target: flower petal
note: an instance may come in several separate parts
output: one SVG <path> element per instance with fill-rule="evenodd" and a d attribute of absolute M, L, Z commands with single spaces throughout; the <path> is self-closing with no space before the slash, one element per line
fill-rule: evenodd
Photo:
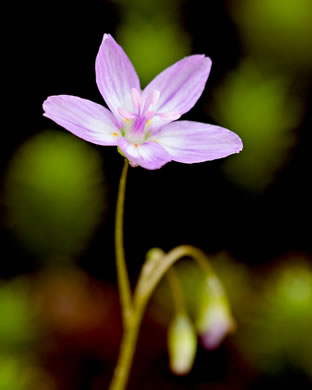
<path fill-rule="evenodd" d="M 153 94 L 155 90 L 160 92 L 158 100 L 154 107 L 155 111 L 163 113 L 168 112 L 179 112 L 181 115 L 191 109 L 195 104 L 203 92 L 211 67 L 211 60 L 203 55 L 194 55 L 185 58 L 177 62 L 162 72 L 151 81 L 144 90 L 143 97 L 145 99 Z"/>
<path fill-rule="evenodd" d="M 74 96 L 66 95 L 61 95 L 57 96 L 51 96 L 43 103 L 44 115 L 82 139 L 100 145 L 117 145 L 118 139 L 120 136 L 120 132 L 118 124 L 112 113 L 102 106 L 91 101 Z"/>
<path fill-rule="evenodd" d="M 134 108 L 132 102 L 131 91 L 133 87 L 138 91 L 140 91 L 140 81 L 132 64 L 122 48 L 115 41 L 110 34 L 104 34 L 103 40 L 96 58 L 96 79 L 97 85 L 106 103 L 117 118 L 119 118 L 118 111 L 119 107 L 131 112 Z"/>
<path fill-rule="evenodd" d="M 123 153 L 129 160 L 132 166 L 140 166 L 147 169 L 152 170 L 158 169 L 171 160 L 171 158 L 167 152 L 156 142 L 151 141 L 143 144 L 134 144 L 129 142 L 124 138 L 120 138 L 118 145 Z"/>
<path fill-rule="evenodd" d="M 212 160 L 222 158 L 234 153 L 239 153 L 242 149 L 242 141 L 236 134 L 226 129 L 216 126 L 197 122 L 187 121 L 178 121 L 167 124 L 158 133 L 151 138 L 158 141 L 163 148 L 167 151 L 174 161 L 185 163 L 194 163 Z"/>

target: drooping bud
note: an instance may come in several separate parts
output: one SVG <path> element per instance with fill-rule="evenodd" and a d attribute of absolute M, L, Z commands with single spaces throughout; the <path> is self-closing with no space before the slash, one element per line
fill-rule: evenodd
<path fill-rule="evenodd" d="M 235 330 L 235 322 L 231 314 L 229 303 L 222 285 L 216 276 L 207 276 L 203 284 L 198 307 L 196 322 L 196 326 L 197 330 L 200 335 L 203 346 L 208 349 L 214 349 L 218 347 L 226 335 L 226 334 Z"/>
<path fill-rule="evenodd" d="M 149 261 L 156 258 L 159 258 L 165 255 L 165 252 L 160 248 L 154 247 L 156 248 L 151 248 L 146 254 L 146 261 Z"/>
<path fill-rule="evenodd" d="M 188 373 L 192 368 L 197 348 L 197 339 L 195 331 L 191 322 L 188 316 L 184 314 L 176 315 L 169 326 L 168 333 L 168 344 L 169 360 L 170 368 L 172 372 L 178 375 L 184 375 Z"/>

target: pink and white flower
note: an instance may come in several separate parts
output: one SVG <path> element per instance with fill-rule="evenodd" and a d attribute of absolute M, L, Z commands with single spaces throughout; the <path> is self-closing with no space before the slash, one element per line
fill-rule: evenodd
<path fill-rule="evenodd" d="M 217 126 L 191 121 L 177 121 L 181 116 L 193 107 L 203 92 L 211 67 L 211 60 L 203 55 L 193 55 L 185 58 L 172 65 L 157 76 L 141 91 L 139 79 L 133 66 L 124 51 L 109 34 L 105 34 L 96 59 L 96 79 L 97 85 L 106 103 L 110 110 L 94 102 L 74 96 L 67 95 L 51 96 L 43 103 L 44 115 L 82 139 L 97 144 L 107 146 L 117 145 L 120 150 L 128 159 L 132 166 L 140 166 L 147 169 L 158 169 L 170 161 L 176 161 L 184 163 L 196 163 L 221 158 L 242 151 L 242 141 L 236 134 L 228 130 Z"/>

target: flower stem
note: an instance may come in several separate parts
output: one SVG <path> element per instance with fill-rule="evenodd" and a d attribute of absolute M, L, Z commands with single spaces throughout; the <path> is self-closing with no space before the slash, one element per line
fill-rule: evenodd
<path fill-rule="evenodd" d="M 184 257 L 189 256 L 193 258 L 206 272 L 213 272 L 206 255 L 201 251 L 194 247 L 185 245 L 177 247 L 161 257 L 147 261 L 143 267 L 137 284 L 135 289 L 133 301 L 133 308 L 130 314 L 130 318 L 125 327 L 121 344 L 118 360 L 110 386 L 108 390 L 124 390 L 127 383 L 134 354 L 139 330 L 147 303 L 161 278 L 167 273 L 169 269 L 175 262 Z M 153 262 L 155 267 L 150 263 Z M 176 288 L 174 288 L 176 293 Z"/>
<path fill-rule="evenodd" d="M 132 299 L 130 286 L 128 274 L 126 264 L 124 252 L 123 237 L 123 228 L 124 206 L 125 195 L 127 174 L 128 168 L 128 161 L 126 158 L 125 161 L 120 180 L 119 188 L 118 193 L 116 213 L 115 228 L 115 239 L 116 261 L 117 273 L 121 304 L 123 323 L 125 328 L 130 319 L 132 314 Z"/>
<path fill-rule="evenodd" d="M 171 251 L 159 258 L 155 258 L 154 264 L 151 264 L 152 259 L 144 264 L 134 293 L 134 306 L 136 312 L 140 307 L 140 310 L 144 310 L 149 298 L 160 280 L 167 272 L 171 266 L 175 264 L 178 260 L 184 257 L 191 257 L 199 266 L 203 271 L 212 275 L 216 275 L 207 256 L 202 251 L 195 247 L 188 245 L 181 245 L 171 250 Z"/>
<path fill-rule="evenodd" d="M 187 256 L 191 257 L 207 272 L 213 272 L 206 255 L 198 249 L 187 245 L 177 247 L 161 257 L 146 262 L 142 269 L 141 274 L 132 299 L 126 267 L 122 242 L 123 237 L 122 233 L 123 209 L 125 190 L 126 176 L 128 164 L 126 163 L 121 176 L 117 205 L 116 220 L 116 240 L 117 262 L 118 278 L 120 290 L 124 322 L 124 331 L 117 363 L 112 380 L 108 390 L 124 390 L 127 384 L 140 327 L 146 306 L 149 298 L 160 280 L 174 263 L 181 258 Z M 171 273 L 170 282 L 176 294 L 174 298 L 178 304 L 180 290 L 178 293 L 177 284 L 175 279 L 176 275 Z M 180 300 L 179 305 L 183 305 Z"/>
<path fill-rule="evenodd" d="M 109 390 L 123 390 L 127 384 L 131 366 L 133 359 L 141 320 L 136 315 L 134 321 L 128 321 L 126 328 L 124 329 L 118 360 L 111 383 L 110 382 Z"/>

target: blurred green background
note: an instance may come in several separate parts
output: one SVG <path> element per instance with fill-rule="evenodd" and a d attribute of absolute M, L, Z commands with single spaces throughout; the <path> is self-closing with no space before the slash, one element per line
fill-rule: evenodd
<path fill-rule="evenodd" d="M 312 4 L 310 0 L 226 0 L 222 1 L 108 0 L 72 6 L 56 2 L 47 11 L 31 4 L 8 12 L 14 18 L 6 47 L 5 75 L 10 75 L 4 117 L 10 120 L 3 125 L 4 138 L 1 144 L 1 172 L 0 365 L 0 390 L 107 389 L 118 351 L 121 327 L 114 261 L 113 227 L 116 196 L 123 160 L 114 148 L 91 145 L 75 137 L 42 116 L 42 103 L 49 95 L 72 94 L 103 104 L 95 83 L 94 62 L 103 34 L 110 32 L 123 47 L 136 68 L 143 87 L 161 71 L 184 56 L 203 53 L 212 58 L 213 66 L 205 91 L 196 106 L 184 118 L 223 126 L 239 134 L 245 144 L 242 153 L 223 160 L 191 165 L 170 163 L 158 171 L 130 170 L 125 214 L 125 244 L 131 280 L 134 284 L 147 251 L 153 246 L 167 250 L 184 243 L 198 246 L 208 254 L 229 299 L 231 314 L 222 297 L 218 301 L 230 324 L 214 348 L 208 348 L 200 337 L 193 367 L 188 376 L 176 376 L 170 370 L 166 343 L 168 327 L 175 315 L 167 280 L 163 280 L 153 297 L 144 321 L 128 389 L 274 389 L 289 385 L 299 389 L 310 389 L 312 382 L 312 323 L 311 166 Z M 203 274 L 186 258 L 175 267 L 181 284 L 188 313 L 194 324 L 202 299 Z"/>

